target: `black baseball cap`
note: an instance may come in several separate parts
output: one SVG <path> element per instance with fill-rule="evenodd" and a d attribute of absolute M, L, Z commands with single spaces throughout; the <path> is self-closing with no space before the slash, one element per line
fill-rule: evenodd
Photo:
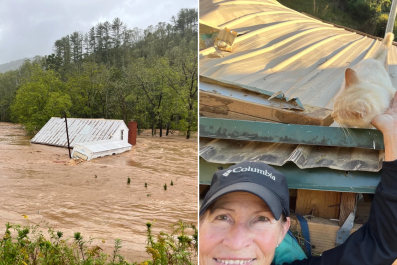
<path fill-rule="evenodd" d="M 260 162 L 241 162 L 226 169 L 217 171 L 213 176 L 210 189 L 205 197 L 200 210 L 200 217 L 204 214 L 208 207 L 220 197 L 231 192 L 242 191 L 251 193 L 259 197 L 267 204 L 276 220 L 280 219 L 282 213 L 284 213 L 286 217 L 290 217 L 289 204 L 289 192 L 286 179 L 284 175 L 267 164 Z"/>

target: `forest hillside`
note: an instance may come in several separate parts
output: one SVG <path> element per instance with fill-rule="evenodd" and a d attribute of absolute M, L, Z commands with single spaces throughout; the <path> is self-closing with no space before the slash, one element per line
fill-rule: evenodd
<path fill-rule="evenodd" d="M 31 60 L 34 58 L 22 58 L 24 59 L 20 59 L 9 62 L 8 63 L 0 64 L 0 73 L 5 73 L 5 72 L 18 69 L 24 62 L 25 61 L 29 59 Z"/>
<path fill-rule="evenodd" d="M 152 129 L 153 134 L 158 129 L 177 130 L 185 131 L 188 139 L 193 131 L 197 130 L 197 26 L 198 17 L 197 10 L 184 8 L 170 18 L 170 23 L 162 22 L 144 29 L 130 28 L 118 18 L 99 23 L 87 32 L 76 31 L 55 41 L 52 54 L 26 61 L 16 70 L 0 73 L 0 121 L 10 121 L 23 124 L 28 132 L 35 133 L 52 117 L 58 117 L 67 113 L 68 117 L 79 118 L 91 118 L 122 119 L 126 122 L 132 119 L 138 122 L 138 129 Z"/>

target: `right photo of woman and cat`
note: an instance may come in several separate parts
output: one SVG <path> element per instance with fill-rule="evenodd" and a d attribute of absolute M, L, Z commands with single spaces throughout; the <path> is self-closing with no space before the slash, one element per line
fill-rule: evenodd
<path fill-rule="evenodd" d="M 240 1 L 199 0 L 199 49 L 200 99 L 199 182 L 200 186 L 199 237 L 199 263 L 203 265 L 236 264 L 262 265 L 279 264 L 309 265 L 322 264 L 397 264 L 397 140 L 397 45 L 393 31 L 397 3 L 389 2 L 378 8 L 387 15 L 385 25 L 359 21 L 353 8 L 358 8 L 358 1 L 333 1 L 313 2 L 280 0 Z M 338 21 L 338 15 L 343 14 L 352 18 Z"/>

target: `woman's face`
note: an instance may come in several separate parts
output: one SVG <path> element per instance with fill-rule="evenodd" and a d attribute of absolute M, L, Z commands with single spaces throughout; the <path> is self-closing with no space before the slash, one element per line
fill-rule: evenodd
<path fill-rule="evenodd" d="M 250 193 L 244 192 L 233 192 L 220 197 L 214 204 L 212 208 L 212 212 L 207 211 L 200 224 L 199 245 L 200 249 L 199 258 L 201 265 L 240 264 L 252 265 L 257 264 L 265 265 L 271 264 L 275 251 L 276 246 L 281 243 L 288 230 L 291 221 L 288 217 L 286 222 L 281 222 L 281 218 L 276 221 L 266 203 L 258 197 Z"/>

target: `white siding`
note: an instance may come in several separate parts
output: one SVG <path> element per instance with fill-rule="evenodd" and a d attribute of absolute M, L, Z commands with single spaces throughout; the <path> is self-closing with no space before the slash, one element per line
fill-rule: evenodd
<path fill-rule="evenodd" d="M 94 158 L 110 155 L 122 153 L 130 150 L 132 145 L 125 141 L 116 139 L 110 139 L 112 140 L 107 140 L 91 142 L 87 143 L 76 143 L 72 153 L 73 158 L 84 158 L 85 155 L 88 161 Z"/>
<path fill-rule="evenodd" d="M 110 139 L 120 140 L 124 140 L 122 141 L 128 142 L 128 132 L 129 130 L 127 126 L 123 123 L 117 128 L 117 129 L 114 134 L 112 138 Z"/>

